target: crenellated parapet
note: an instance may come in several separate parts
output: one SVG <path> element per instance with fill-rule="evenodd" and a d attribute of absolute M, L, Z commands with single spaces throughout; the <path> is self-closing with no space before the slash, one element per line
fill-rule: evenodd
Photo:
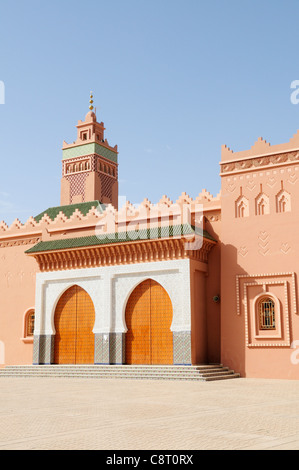
<path fill-rule="evenodd" d="M 0 224 L 0 247 L 14 246 L 18 244 L 30 244 L 42 241 L 56 240 L 90 236 L 117 232 L 143 230 L 160 227 L 176 226 L 185 224 L 196 225 L 204 227 L 204 217 L 216 211 L 220 213 L 220 194 L 215 197 L 204 189 L 194 200 L 187 193 L 182 193 L 175 202 L 165 195 L 155 205 L 146 198 L 138 205 L 133 205 L 128 201 L 118 210 L 111 204 L 103 205 L 98 201 L 90 201 L 90 202 L 49 208 L 37 216 L 29 218 L 24 224 L 17 218 L 9 227 L 3 220 Z"/>
<path fill-rule="evenodd" d="M 271 169 L 277 166 L 283 166 L 296 164 L 299 160 L 299 130 L 287 143 L 272 145 L 261 137 L 259 138 L 249 150 L 235 152 L 225 145 L 222 146 L 220 167 L 221 165 L 221 176 L 225 176 L 237 173 L 257 171 L 268 168 Z"/>

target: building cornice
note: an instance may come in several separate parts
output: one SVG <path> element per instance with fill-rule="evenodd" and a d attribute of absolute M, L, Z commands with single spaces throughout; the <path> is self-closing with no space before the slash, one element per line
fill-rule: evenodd
<path fill-rule="evenodd" d="M 35 258 L 39 266 L 40 271 L 56 271 L 104 266 L 130 264 L 167 260 L 182 259 L 193 259 L 204 263 L 208 263 L 208 254 L 217 242 L 206 239 L 202 239 L 200 248 L 192 250 L 187 248 L 186 244 L 190 244 L 191 240 L 188 238 L 168 238 L 170 239 L 146 240 L 140 240 L 131 242 L 111 244 L 96 246 L 89 246 L 81 248 L 56 250 L 28 253 L 28 255 Z"/>

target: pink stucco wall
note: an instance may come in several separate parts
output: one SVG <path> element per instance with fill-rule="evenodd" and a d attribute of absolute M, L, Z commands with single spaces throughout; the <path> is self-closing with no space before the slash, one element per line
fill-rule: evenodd
<path fill-rule="evenodd" d="M 18 245 L 0 249 L 0 255 L 1 259 L 0 268 L 0 340 L 4 345 L 5 364 L 32 364 L 33 341 L 24 338 L 24 316 L 29 309 L 34 308 L 35 304 L 35 276 L 38 268 L 35 260 L 30 258 L 24 254 L 25 245 Z M 27 244 L 26 249 L 34 245 Z"/>
<path fill-rule="evenodd" d="M 292 363 L 291 356 L 293 351 L 290 347 L 293 341 L 299 338 L 299 317 L 297 309 L 297 280 L 299 265 L 299 246 L 298 231 L 299 209 L 297 202 L 299 197 L 299 140 L 297 134 L 288 144 L 272 147 L 261 139 L 247 152 L 234 153 L 225 147 L 223 149 L 221 167 L 222 172 L 221 211 L 222 222 L 221 235 L 221 361 L 247 377 L 263 377 L 299 379 L 299 366 Z M 257 331 L 257 306 L 256 299 L 263 293 L 274 296 L 277 300 L 276 310 L 277 320 L 280 324 L 280 332 L 265 332 Z M 284 206 L 285 212 L 278 212 L 282 191 L 285 191 L 287 202 Z M 261 211 L 261 194 L 265 204 Z M 239 210 L 243 200 L 243 212 Z"/>

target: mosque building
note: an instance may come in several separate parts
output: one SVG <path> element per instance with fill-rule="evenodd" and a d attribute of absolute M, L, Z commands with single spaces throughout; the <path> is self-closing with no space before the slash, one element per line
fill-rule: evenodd
<path fill-rule="evenodd" d="M 51 207 L 21 223 L 17 218 L 9 227 L 5 222 L 0 222 L 0 361 L 4 367 L 15 365 L 109 365 L 188 366 L 222 364 L 246 377 L 299 379 L 299 323 L 298 300 L 299 240 L 297 236 L 299 221 L 299 131 L 286 143 L 272 146 L 260 137 L 249 150 L 235 152 L 226 146 L 222 147 L 220 164 L 221 192 L 215 197 L 204 189 L 194 200 L 184 193 L 172 202 L 165 194 L 156 205 L 145 199 L 138 207 L 128 202 L 118 208 L 118 147 L 110 145 L 105 137 L 104 122 L 98 122 L 93 108 L 91 95 L 91 108 L 83 121 L 78 121 L 76 141 L 70 144 L 63 142 L 62 154 L 61 202 L 59 207 Z"/>

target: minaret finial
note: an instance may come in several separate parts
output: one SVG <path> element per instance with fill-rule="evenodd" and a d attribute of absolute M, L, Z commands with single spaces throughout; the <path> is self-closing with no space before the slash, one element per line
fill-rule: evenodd
<path fill-rule="evenodd" d="M 89 103 L 90 103 L 89 109 L 92 111 L 94 107 L 93 106 L 93 93 L 91 90 L 90 95 L 90 99 Z"/>

